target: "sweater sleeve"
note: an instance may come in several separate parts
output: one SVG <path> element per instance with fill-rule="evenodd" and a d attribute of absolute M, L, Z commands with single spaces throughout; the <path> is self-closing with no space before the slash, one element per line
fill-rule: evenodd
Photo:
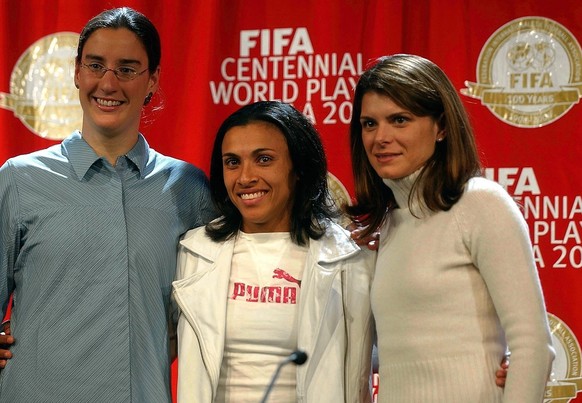
<path fill-rule="evenodd" d="M 471 255 L 473 263 L 478 269 L 486 284 L 503 328 L 511 354 L 511 361 L 504 393 L 504 402 L 542 402 L 554 355 L 542 291 L 533 255 L 527 224 L 517 205 L 504 189 L 496 183 L 478 177 L 471 181 L 466 192 L 459 203 L 459 222 L 462 229 L 466 245 Z"/>

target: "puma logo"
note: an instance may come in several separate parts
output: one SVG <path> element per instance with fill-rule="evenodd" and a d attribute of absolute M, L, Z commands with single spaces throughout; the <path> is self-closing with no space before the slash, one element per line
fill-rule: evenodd
<path fill-rule="evenodd" d="M 299 280 L 295 278 L 285 271 L 281 269 L 278 268 L 274 270 L 274 273 L 273 278 L 278 279 L 283 279 L 292 283 L 294 283 L 301 287 L 301 280 Z"/>

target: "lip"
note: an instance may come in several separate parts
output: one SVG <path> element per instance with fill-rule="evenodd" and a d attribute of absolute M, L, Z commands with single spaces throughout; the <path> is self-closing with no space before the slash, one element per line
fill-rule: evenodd
<path fill-rule="evenodd" d="M 401 155 L 401 153 L 382 152 L 384 153 L 375 153 L 374 156 L 378 162 L 383 163 L 387 163 L 392 161 Z"/>
<path fill-rule="evenodd" d="M 118 107 L 122 105 L 124 102 L 119 100 L 96 97 L 93 97 L 93 99 L 99 108 L 104 109 L 113 109 Z"/>
<path fill-rule="evenodd" d="M 268 192 L 264 190 L 254 190 L 256 191 L 252 191 L 238 192 L 237 195 L 243 202 L 248 203 L 252 203 L 256 202 L 264 197 Z"/>

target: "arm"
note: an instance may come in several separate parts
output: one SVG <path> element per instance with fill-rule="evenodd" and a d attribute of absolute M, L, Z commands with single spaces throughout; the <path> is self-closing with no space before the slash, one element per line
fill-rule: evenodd
<path fill-rule="evenodd" d="M 479 270 L 485 282 L 505 333 L 506 339 L 511 352 L 511 369 L 507 376 L 504 398 L 507 402 L 542 401 L 546 384 L 554 356 L 541 287 L 534 259 L 526 222 L 514 201 L 501 187 L 496 184 L 483 181 L 476 190 L 463 196 L 470 198 L 464 213 L 467 224 L 465 227 L 468 233 L 468 244 L 474 264 Z"/>
<path fill-rule="evenodd" d="M 509 367 L 509 354 L 505 356 L 500 365 L 500 369 L 496 371 L 496 385 L 500 387 L 505 387 L 506 380 Z"/>
<path fill-rule="evenodd" d="M 8 306 L 11 300 L 11 295 L 14 289 L 14 267 L 20 248 L 19 228 L 18 219 L 19 207 L 13 172 L 10 162 L 6 162 L 0 169 L 0 296 L 1 318 L 5 318 L 8 310 Z M 9 348 L 14 342 L 14 338 L 11 334 L 10 323 L 2 323 L 2 332 L 5 334 L 0 334 L 0 368 L 4 368 L 6 364 L 6 360 L 12 358 Z"/>
<path fill-rule="evenodd" d="M 346 401 L 357 396 L 359 402 L 371 402 L 370 380 L 371 372 L 372 347 L 374 332 L 374 326 L 370 302 L 370 291 L 375 263 L 376 253 L 368 250 L 362 250 L 356 257 L 351 259 L 342 272 L 343 303 L 346 323 L 347 335 L 345 379 Z"/>
<path fill-rule="evenodd" d="M 169 336 L 170 358 L 172 363 L 178 356 L 178 323 L 180 315 L 181 315 L 180 308 L 175 298 L 173 283 L 172 285 L 172 290 L 170 294 L 170 300 L 168 318 L 168 332 Z M 176 267 L 174 275 L 174 281 L 183 279 L 184 277 L 185 266 L 187 266 L 187 258 L 188 254 L 184 252 L 184 250 L 180 243 L 185 237 L 192 233 L 192 231 L 190 231 L 180 237 L 177 247 L 177 252 Z"/>
<path fill-rule="evenodd" d="M 10 321 L 5 321 L 2 326 L 0 333 L 0 369 L 5 368 L 8 359 L 12 358 L 12 354 L 9 349 L 10 345 L 14 344 L 14 337 L 11 336 L 10 327 Z"/>
<path fill-rule="evenodd" d="M 172 285 L 172 290 L 170 294 L 170 300 L 167 326 L 168 326 L 169 345 L 170 357 L 170 362 L 174 362 L 178 356 L 178 343 L 177 326 L 179 315 L 180 314 L 178 305 L 175 299 Z M 174 276 L 174 280 L 180 279 L 182 274 L 180 270 L 181 264 L 181 257 L 182 255 L 180 246 L 178 242 L 177 263 L 176 270 Z M 180 241 L 182 238 L 180 236 Z"/>
<path fill-rule="evenodd" d="M 177 331 L 175 322 L 172 320 L 172 316 L 171 314 L 168 323 L 169 342 L 170 358 L 170 362 L 174 362 L 174 361 L 177 357 Z"/>
<path fill-rule="evenodd" d="M 217 217 L 217 213 L 212 200 L 208 180 L 203 171 L 190 164 L 187 164 L 188 168 L 187 173 L 183 176 L 184 180 L 188 181 L 188 184 L 184 186 L 184 189 L 190 189 L 188 200 L 190 200 L 190 204 L 187 210 L 189 227 L 194 228 L 205 225 Z"/>

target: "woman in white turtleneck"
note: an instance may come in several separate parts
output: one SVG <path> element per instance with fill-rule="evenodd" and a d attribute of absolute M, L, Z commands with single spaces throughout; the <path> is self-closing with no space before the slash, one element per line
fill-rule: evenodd
<path fill-rule="evenodd" d="M 362 75 L 356 88 L 351 126 L 351 143 L 357 202 L 347 210 L 371 230 L 382 227 L 375 277 L 372 288 L 372 306 L 377 328 L 380 374 L 379 402 L 541 402 L 554 355 L 541 288 L 534 261 L 526 223 L 514 201 L 498 184 L 480 177 L 481 169 L 469 120 L 455 89 L 440 68 L 428 60 L 414 55 L 394 55 L 381 58 Z M 495 386 L 495 371 L 507 348 L 512 352 L 511 365 L 504 390 Z"/>

